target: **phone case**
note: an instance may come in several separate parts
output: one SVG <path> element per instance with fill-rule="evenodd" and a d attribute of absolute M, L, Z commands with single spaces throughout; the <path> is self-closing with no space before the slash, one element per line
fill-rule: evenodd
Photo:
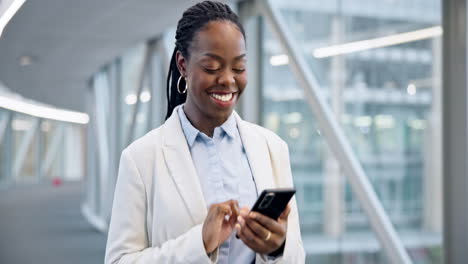
<path fill-rule="evenodd" d="M 271 218 L 276 220 L 281 214 L 285 209 L 290 200 L 296 191 L 294 188 L 280 188 L 276 189 L 265 189 L 261 194 L 257 200 L 251 210 L 258 212 Z"/>

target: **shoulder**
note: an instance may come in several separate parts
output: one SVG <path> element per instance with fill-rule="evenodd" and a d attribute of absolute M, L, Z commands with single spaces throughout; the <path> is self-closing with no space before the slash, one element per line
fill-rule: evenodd
<path fill-rule="evenodd" d="M 140 173 L 143 173 L 147 171 L 147 169 L 152 169 L 152 166 L 155 160 L 157 160 L 158 154 L 162 148 L 163 136 L 163 131 L 164 125 L 163 125 L 150 131 L 143 136 L 137 139 L 127 146 L 122 152 L 121 156 L 131 160 L 132 163 L 134 163 Z"/>
<path fill-rule="evenodd" d="M 173 145 L 179 143 L 184 137 L 180 123 L 178 115 L 174 113 L 160 126 L 150 131 L 127 146 L 123 152 L 129 154 L 133 157 L 143 161 L 148 162 L 152 160 L 160 160 L 157 158 L 161 157 L 162 150 L 164 146 L 169 145 Z"/>
<path fill-rule="evenodd" d="M 159 127 L 150 131 L 143 136 L 137 139 L 127 146 L 124 150 L 124 152 L 126 152 L 132 155 L 132 156 L 139 153 L 146 153 L 150 150 L 155 148 L 158 144 L 161 139 L 162 133 L 162 126 Z"/>

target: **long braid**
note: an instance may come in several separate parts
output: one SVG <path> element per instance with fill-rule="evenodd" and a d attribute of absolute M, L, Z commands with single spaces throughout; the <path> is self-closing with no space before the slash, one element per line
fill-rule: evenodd
<path fill-rule="evenodd" d="M 186 100 L 186 93 L 180 94 L 177 90 L 177 81 L 181 75 L 176 65 L 176 55 L 177 49 L 174 49 L 170 64 L 169 69 L 167 80 L 167 95 L 168 109 L 166 119 L 168 119 L 172 113 L 174 108 L 178 105 L 183 104 Z M 180 87 L 185 87 L 185 79 L 183 78 L 180 82 Z"/>
<path fill-rule="evenodd" d="M 196 33 L 201 30 L 208 22 L 222 20 L 228 21 L 236 25 L 244 37 L 245 40 L 245 33 L 237 15 L 231 10 L 229 6 L 223 3 L 211 1 L 204 1 L 189 8 L 183 13 L 182 17 L 179 21 L 177 27 L 175 39 L 176 39 L 174 51 L 172 55 L 167 78 L 167 93 L 168 107 L 166 117 L 167 120 L 171 115 L 175 107 L 186 102 L 187 93 L 181 94 L 177 91 L 177 82 L 181 75 L 177 67 L 176 54 L 178 50 L 188 60 L 190 57 L 190 49 Z M 186 85 L 185 78 L 182 78 L 179 85 L 182 91 Z"/>

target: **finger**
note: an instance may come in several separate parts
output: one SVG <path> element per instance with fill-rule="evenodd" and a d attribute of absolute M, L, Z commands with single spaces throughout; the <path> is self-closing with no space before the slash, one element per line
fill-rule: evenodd
<path fill-rule="evenodd" d="M 244 216 L 242 217 L 247 217 L 247 216 L 249 212 L 250 211 L 248 207 L 243 207 L 240 211 L 240 215 Z"/>
<path fill-rule="evenodd" d="M 264 239 L 267 237 L 270 231 L 261 225 L 255 220 L 250 218 L 249 218 L 245 220 L 246 224 L 255 234 L 257 236 Z"/>
<path fill-rule="evenodd" d="M 254 233 L 250 228 L 249 226 L 244 224 L 245 225 L 241 225 L 241 230 L 240 237 L 244 243 L 250 247 L 256 247 L 254 248 L 264 247 L 265 245 L 265 241 Z"/>
<path fill-rule="evenodd" d="M 279 219 L 286 220 L 287 220 L 288 217 L 291 210 L 291 208 L 289 204 L 288 204 L 286 208 L 282 213 L 279 218 Z"/>
<path fill-rule="evenodd" d="M 239 205 L 237 200 L 230 200 L 230 203 L 231 209 L 234 213 L 236 216 L 240 214 L 240 210 Z"/>
<path fill-rule="evenodd" d="M 242 228 L 245 224 L 245 218 L 240 215 L 237 217 L 237 222 Z"/>
<path fill-rule="evenodd" d="M 224 220 L 228 222 L 232 226 L 236 223 L 236 219 L 239 213 L 238 204 L 236 200 L 231 199 L 220 204 L 219 205 L 223 207 L 224 215 Z M 230 211 L 228 212 L 226 214 L 226 211 Z M 228 208 L 229 208 L 229 210 L 225 209 Z"/>
<path fill-rule="evenodd" d="M 271 218 L 261 214 L 257 212 L 250 212 L 248 217 L 255 220 L 265 228 L 268 230 L 269 230 L 274 233 L 278 233 L 280 234 L 284 232 L 282 226 L 279 222 L 274 220 Z"/>
<path fill-rule="evenodd" d="M 238 202 L 239 201 L 236 201 L 235 204 L 236 210 L 239 215 L 241 210 Z"/>
<path fill-rule="evenodd" d="M 238 222 L 235 226 L 236 234 L 236 238 L 238 239 L 240 238 L 241 228 L 240 224 Z"/>

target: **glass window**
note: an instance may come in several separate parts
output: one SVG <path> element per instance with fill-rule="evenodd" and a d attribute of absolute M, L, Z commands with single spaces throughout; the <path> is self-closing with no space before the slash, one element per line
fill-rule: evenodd
<path fill-rule="evenodd" d="M 17 113 L 15 113 L 11 124 L 13 136 L 13 158 L 12 163 L 13 175 L 16 177 L 15 180 L 23 182 L 37 181 L 36 173 L 37 159 L 38 136 L 37 129 L 37 118 L 32 117 Z"/>
<path fill-rule="evenodd" d="M 148 89 L 147 81 L 144 82 L 144 88 L 141 94 L 137 96 L 140 76 L 144 67 L 146 49 L 146 45 L 143 43 L 131 49 L 121 57 L 121 98 L 119 102 L 121 106 L 122 121 L 121 124 L 121 135 L 122 137 L 120 141 L 123 148 L 127 146 L 128 142 L 128 134 L 131 124 L 134 110 L 138 100 L 145 101 L 140 107 L 140 111 L 137 115 L 136 124 L 140 126 L 144 126 L 147 117 L 144 113 L 148 106 L 147 99 L 151 97 Z"/>
<path fill-rule="evenodd" d="M 65 133 L 64 128 L 65 124 L 50 120 L 43 120 L 41 124 L 41 133 L 43 144 L 43 152 L 44 154 L 42 162 L 43 178 L 47 179 L 60 178 L 64 177 L 64 170 L 63 165 L 64 155 L 59 153 L 65 153 L 65 148 L 63 140 Z"/>
<path fill-rule="evenodd" d="M 438 189 L 433 199 L 442 199 L 440 187 L 436 185 L 441 177 L 441 172 L 438 168 L 442 158 L 432 153 L 431 148 L 442 141 L 437 132 L 440 128 L 434 120 L 440 119 L 440 98 L 433 98 L 435 88 L 439 89 L 441 55 L 440 0 L 421 1 L 385 0 L 371 1 L 363 0 L 321 1 L 273 0 L 273 5 L 278 8 L 311 72 L 317 77 L 320 92 L 334 112 L 386 211 L 413 260 L 418 263 L 441 263 L 442 208 L 433 208 L 427 195 Z M 297 189 L 297 199 L 300 212 L 303 237 L 309 260 L 315 263 L 382 263 L 383 257 L 365 214 L 345 179 L 346 172 L 340 172 L 338 164 L 328 149 L 310 107 L 304 98 L 304 94 L 289 66 L 289 58 L 266 25 L 263 37 L 263 66 L 262 115 L 263 125 L 279 135 L 289 144 L 294 181 Z M 313 250 L 318 245 L 312 243 L 320 243 L 321 250 Z"/>

